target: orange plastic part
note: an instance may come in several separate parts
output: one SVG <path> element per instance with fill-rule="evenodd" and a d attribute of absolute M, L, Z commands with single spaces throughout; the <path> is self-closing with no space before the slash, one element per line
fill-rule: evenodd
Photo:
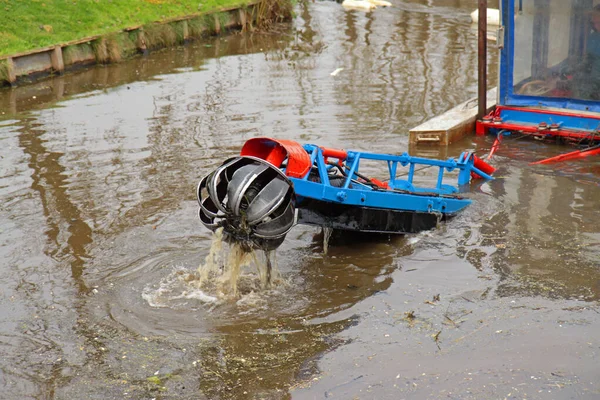
<path fill-rule="evenodd" d="M 335 158 L 336 158 L 341 161 L 345 160 L 347 157 L 347 152 L 344 150 L 321 147 L 321 150 L 324 158 L 330 157 Z"/>
<path fill-rule="evenodd" d="M 310 156 L 300 144 L 294 141 L 268 138 L 252 138 L 247 141 L 242 148 L 240 154 L 242 156 L 253 156 L 264 160 L 279 168 L 285 159 L 288 159 L 286 170 L 286 175 L 295 178 L 302 178 L 310 171 L 311 165 Z"/>
<path fill-rule="evenodd" d="M 338 160 L 337 164 L 341 166 L 343 165 L 343 161 L 347 158 L 347 152 L 343 150 L 324 147 L 320 147 L 323 157 L 324 161 L 327 165 L 329 156 Z"/>
<path fill-rule="evenodd" d="M 374 178 L 371 178 L 370 181 L 374 184 L 383 189 L 389 189 L 389 184 L 386 182 L 384 182 Z"/>

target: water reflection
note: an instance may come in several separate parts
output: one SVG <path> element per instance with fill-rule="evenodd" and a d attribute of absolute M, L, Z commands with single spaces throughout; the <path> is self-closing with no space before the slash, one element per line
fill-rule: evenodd
<path fill-rule="evenodd" d="M 517 136 L 503 143 L 493 162 L 498 168 L 495 180 L 484 184 L 476 196 L 478 203 L 469 213 L 481 213 L 481 222 L 472 225 L 470 220 L 464 238 L 458 242 L 458 253 L 478 269 L 484 271 L 488 268 L 495 270 L 502 278 L 496 291 L 499 296 L 529 296 L 596 301 L 600 293 L 600 264 L 597 227 L 592 226 L 600 211 L 595 200 L 600 193 L 599 180 L 593 173 L 598 167 L 598 162 L 592 159 L 582 162 L 562 163 L 545 166 L 532 166 L 528 163 L 563 152 L 571 151 L 567 147 L 528 141 L 522 141 Z M 482 150 L 489 149 L 492 144 L 491 138 L 463 141 L 462 146 L 476 146 Z"/>
<path fill-rule="evenodd" d="M 19 143 L 24 153 L 29 159 L 28 167 L 33 171 L 31 176 L 32 182 L 31 188 L 39 197 L 47 225 L 45 232 L 48 238 L 44 253 L 54 260 L 59 264 L 70 264 L 72 277 L 78 288 L 80 294 L 85 294 L 88 290 L 82 278 L 85 259 L 89 257 L 85 247 L 92 243 L 92 230 L 82 219 L 82 214 L 77 205 L 73 204 L 67 191 L 68 178 L 65 174 L 65 168 L 61 163 L 62 153 L 49 151 L 45 147 L 42 138 L 45 133 L 41 126 L 29 119 L 24 121 L 23 131 L 19 136 Z"/>
<path fill-rule="evenodd" d="M 567 165 L 555 165 L 541 168 L 519 165 L 520 161 L 503 158 L 502 154 L 516 154 L 519 145 L 508 142 L 500 154 L 503 166 L 503 179 L 490 184 L 490 193 L 498 202 L 498 211 L 481 226 L 481 234 L 493 239 L 482 241 L 482 245 L 493 245 L 498 249 L 491 257 L 491 264 L 504 278 L 498 289 L 498 293 L 504 296 L 519 295 L 541 296 L 555 298 L 577 298 L 589 301 L 598 300 L 600 295 L 600 264 L 597 229 L 593 223 L 600 213 L 596 200 L 600 194 L 597 175 L 590 185 L 588 169 L 597 167 L 595 160 L 587 160 L 583 163 L 576 163 L 582 170 L 578 171 Z M 556 150 L 531 143 L 536 151 L 528 155 L 538 158 L 540 152 Z"/>

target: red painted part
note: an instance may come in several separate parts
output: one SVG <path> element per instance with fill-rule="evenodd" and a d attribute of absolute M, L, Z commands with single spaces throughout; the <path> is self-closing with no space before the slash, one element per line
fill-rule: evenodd
<path fill-rule="evenodd" d="M 491 176 L 495 171 L 496 169 L 478 157 L 474 155 L 473 156 L 473 165 L 481 171 Z M 471 172 L 471 177 L 474 179 L 480 179 L 483 178 L 479 175 L 473 172 Z"/>
<path fill-rule="evenodd" d="M 484 126 L 482 123 L 482 121 L 478 121 L 480 120 L 476 121 L 476 135 L 478 136 L 482 136 L 486 134 L 485 124 Z"/>
<path fill-rule="evenodd" d="M 347 157 L 347 153 L 345 150 L 328 148 L 324 147 L 320 147 L 324 158 L 325 163 L 327 163 L 329 157 L 333 158 L 338 159 L 338 164 L 342 165 L 343 159 L 344 161 Z"/>
<path fill-rule="evenodd" d="M 387 182 L 383 182 L 377 179 L 372 178 L 370 179 L 371 183 L 372 183 L 383 189 L 388 189 L 390 188 L 388 183 Z"/>
<path fill-rule="evenodd" d="M 499 133 L 487 157 L 486 156 L 486 160 L 490 160 L 493 155 L 495 152 L 499 147 L 502 140 L 503 135 Z"/>
<path fill-rule="evenodd" d="M 596 119 L 600 120 L 600 116 L 592 115 L 583 113 L 571 112 L 566 112 L 554 109 L 553 110 L 537 109 L 536 107 L 535 112 L 536 114 L 540 114 L 561 115 L 567 116 L 582 117 Z M 510 106 L 498 105 L 491 114 L 496 114 L 493 116 L 500 116 L 501 110 L 523 111 L 525 109 L 518 107 Z"/>
<path fill-rule="evenodd" d="M 594 155 L 600 154 L 600 146 L 594 146 L 594 147 L 586 149 L 571 152 L 546 159 L 535 162 L 530 163 L 530 165 L 545 164 L 554 162 L 558 162 L 576 159 L 583 158 Z"/>
<path fill-rule="evenodd" d="M 247 140 L 240 152 L 240 156 L 253 156 L 269 162 L 279 168 L 285 159 L 288 159 L 286 170 L 286 175 L 296 178 L 302 178 L 310 171 L 311 165 L 310 157 L 304 148 L 298 143 L 294 141 L 268 138 L 254 138 Z"/>
<path fill-rule="evenodd" d="M 539 130 L 537 126 L 529 125 L 520 125 L 508 123 L 494 123 L 480 122 L 486 129 L 493 128 L 506 130 L 514 132 L 518 132 L 532 135 L 533 136 L 556 137 L 571 139 L 590 139 L 590 132 L 585 131 L 557 130 L 553 130 L 547 129 Z M 600 137 L 596 136 L 598 140 Z"/>
<path fill-rule="evenodd" d="M 241 156 L 251 156 L 259 158 L 269 162 L 279 168 L 287 156 L 287 152 L 285 148 L 275 141 L 268 138 L 256 138 L 252 139 L 249 139 L 243 146 L 240 153 Z"/>
<path fill-rule="evenodd" d="M 594 137 L 589 131 L 581 131 L 565 129 L 561 129 L 556 127 L 552 127 L 542 122 L 539 126 L 530 124 L 504 123 L 500 118 L 501 110 L 523 111 L 523 108 L 498 105 L 495 109 L 481 120 L 476 122 L 476 131 L 479 135 L 480 132 L 487 133 L 490 128 L 502 129 L 514 132 L 518 132 L 535 136 L 549 137 L 579 140 L 584 139 L 600 140 L 598 136 Z M 568 112 L 564 112 L 556 110 L 535 109 L 535 113 L 539 114 L 558 115 L 592 118 L 600 120 L 600 117 L 587 114 Z"/>

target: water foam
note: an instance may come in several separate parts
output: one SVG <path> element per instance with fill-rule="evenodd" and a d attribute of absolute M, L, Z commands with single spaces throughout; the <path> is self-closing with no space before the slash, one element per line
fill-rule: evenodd
<path fill-rule="evenodd" d="M 218 297 L 209 295 L 199 288 L 190 285 L 196 278 L 182 267 L 178 267 L 159 282 L 158 287 L 154 286 L 146 287 L 142 292 L 142 297 L 152 308 L 177 308 L 181 306 L 186 306 L 187 302 L 182 302 L 178 300 L 196 300 L 206 304 L 219 302 Z"/>
<path fill-rule="evenodd" d="M 264 306 L 266 300 L 262 298 L 261 291 L 280 285 L 286 284 L 278 269 L 275 251 L 246 251 L 237 243 L 228 244 L 224 242 L 223 229 L 218 229 L 214 234 L 209 252 L 204 261 L 194 272 L 181 267 L 176 268 L 157 285 L 143 289 L 142 298 L 153 308 L 176 308 L 181 306 L 190 305 L 181 300 L 193 300 L 205 304 L 217 305 L 227 300 L 236 300 L 236 304 L 242 308 L 260 308 Z M 256 267 L 256 274 L 244 268 L 253 263 Z"/>

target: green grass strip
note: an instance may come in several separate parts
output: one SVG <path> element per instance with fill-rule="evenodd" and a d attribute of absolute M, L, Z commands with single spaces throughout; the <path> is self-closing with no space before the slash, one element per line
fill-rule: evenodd
<path fill-rule="evenodd" d="M 0 57 L 94 36 L 117 32 L 127 28 L 168 20 L 195 14 L 247 5 L 251 0 L 49 0 L 0 0 Z"/>

